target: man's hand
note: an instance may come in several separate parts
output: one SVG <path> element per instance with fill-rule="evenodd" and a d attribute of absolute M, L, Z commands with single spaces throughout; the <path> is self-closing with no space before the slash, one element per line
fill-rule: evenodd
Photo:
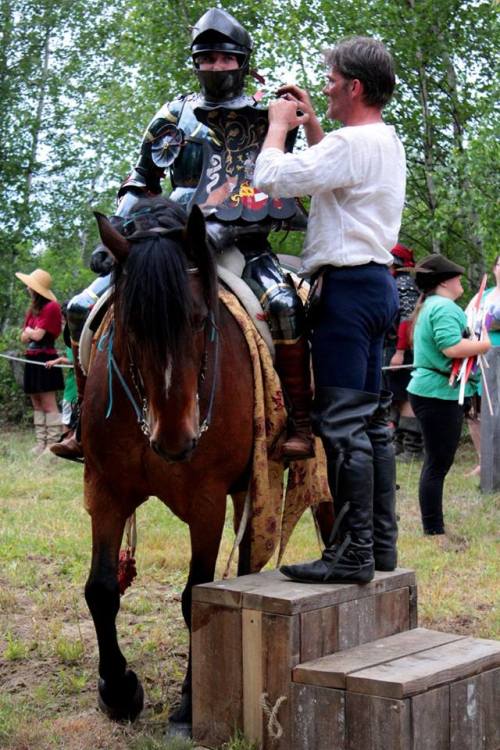
<path fill-rule="evenodd" d="M 282 97 L 296 102 L 297 108 L 310 117 L 315 115 L 314 109 L 308 92 L 295 85 L 289 84 L 291 85 L 285 85 L 279 88 L 277 92 L 278 97 Z"/>
<path fill-rule="evenodd" d="M 280 87 L 277 92 L 278 96 L 287 98 L 295 103 L 298 110 L 304 113 L 305 119 L 303 119 L 301 124 L 304 124 L 305 132 L 309 147 L 320 142 L 324 136 L 324 132 L 317 117 L 309 95 L 307 91 L 295 85 L 291 84 Z"/>
<path fill-rule="evenodd" d="M 289 95 L 285 95 L 278 99 L 272 100 L 269 105 L 269 120 L 270 126 L 286 127 L 286 131 L 292 130 L 300 125 L 305 124 L 310 116 L 299 109 L 297 100 Z"/>

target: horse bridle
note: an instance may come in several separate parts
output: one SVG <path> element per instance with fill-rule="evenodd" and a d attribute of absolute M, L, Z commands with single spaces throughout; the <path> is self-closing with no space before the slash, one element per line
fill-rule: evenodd
<path fill-rule="evenodd" d="M 144 394 L 144 383 L 139 368 L 135 365 L 129 346 L 129 370 L 131 379 L 140 401 L 140 406 L 127 383 L 117 363 L 113 353 L 114 323 L 112 322 L 108 330 L 103 333 L 97 345 L 98 350 L 102 352 L 107 342 L 108 372 L 108 406 L 105 418 L 109 418 L 112 412 L 113 404 L 112 378 L 115 373 L 136 415 L 141 432 L 148 438 L 152 435 L 148 419 L 148 402 Z M 199 411 L 199 391 L 207 376 L 209 357 L 209 344 L 213 344 L 214 354 L 213 358 L 214 368 L 208 406 L 206 415 L 199 427 L 196 438 L 198 440 L 208 430 L 211 423 L 217 383 L 219 352 L 219 336 L 212 309 L 210 310 L 204 321 L 203 326 L 205 337 L 205 347 L 202 355 L 200 369 L 198 375 L 198 389 L 196 395 L 196 400 Z M 194 275 L 199 273 L 199 269 L 195 266 L 187 269 L 187 274 Z"/>

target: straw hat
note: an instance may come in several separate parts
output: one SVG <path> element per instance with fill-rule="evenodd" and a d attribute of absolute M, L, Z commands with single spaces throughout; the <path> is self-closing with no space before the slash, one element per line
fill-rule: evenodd
<path fill-rule="evenodd" d="M 41 269 L 36 269 L 30 274 L 24 274 L 16 271 L 15 276 L 23 282 L 27 286 L 45 298 L 50 300 L 57 301 L 56 297 L 50 288 L 52 284 L 52 278 L 49 273 Z"/>

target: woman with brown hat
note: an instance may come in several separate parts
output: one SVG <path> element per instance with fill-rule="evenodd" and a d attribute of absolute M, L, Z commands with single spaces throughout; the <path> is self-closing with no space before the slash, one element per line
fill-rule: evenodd
<path fill-rule="evenodd" d="M 45 447 L 59 441 L 61 433 L 61 418 L 56 399 L 56 391 L 63 389 L 64 383 L 61 370 L 57 368 L 47 369 L 39 363 L 44 363 L 54 358 L 57 354 L 54 344 L 62 329 L 61 309 L 54 294 L 51 289 L 52 279 L 49 273 L 41 269 L 37 269 L 30 274 L 19 273 L 14 274 L 27 286 L 31 300 L 31 304 L 26 314 L 20 340 L 27 345 L 25 356 L 31 361 L 25 365 L 23 390 L 30 397 L 33 406 L 36 443 L 33 452 L 40 455 Z"/>
<path fill-rule="evenodd" d="M 408 390 L 412 407 L 421 424 L 424 442 L 425 454 L 419 485 L 419 498 L 424 534 L 431 535 L 445 534 L 442 503 L 444 480 L 453 463 L 461 434 L 464 415 L 464 406 L 458 403 L 458 388 L 449 384 L 452 359 L 470 357 L 485 353 L 491 346 L 488 335 L 485 331 L 480 341 L 466 338 L 467 319 L 465 313 L 455 302 L 463 293 L 460 277 L 465 269 L 441 255 L 434 254 L 426 257 L 416 265 L 416 283 L 423 295 L 416 309 L 414 332 L 414 369 Z M 475 385 L 468 382 L 464 396 L 469 397 L 474 393 Z"/>

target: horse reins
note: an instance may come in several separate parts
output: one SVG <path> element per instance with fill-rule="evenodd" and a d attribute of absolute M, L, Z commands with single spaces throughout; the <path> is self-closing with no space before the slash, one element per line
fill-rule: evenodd
<path fill-rule="evenodd" d="M 108 330 L 103 333 L 97 345 L 98 351 L 103 352 L 107 341 L 108 375 L 108 407 L 105 416 L 106 420 L 112 414 L 113 402 L 112 377 L 115 373 L 136 415 L 138 423 L 143 434 L 147 437 L 151 437 L 151 432 L 147 417 L 148 409 L 148 402 L 144 395 L 144 385 L 140 371 L 134 363 L 129 349 L 130 371 L 132 381 L 141 403 L 139 406 L 117 363 L 113 353 L 114 323 L 112 322 Z M 207 431 L 211 423 L 216 392 L 219 356 L 219 339 L 218 330 L 211 309 L 204 322 L 205 340 L 205 347 L 202 357 L 198 380 L 198 390 L 196 396 L 197 404 L 199 404 L 199 393 L 200 387 L 205 381 L 208 370 L 208 344 L 214 344 L 214 355 L 213 360 L 214 366 L 212 382 L 206 416 L 198 427 L 197 440 Z M 199 273 L 199 268 L 187 268 L 188 275 Z M 134 373 L 135 369 L 140 380 L 139 385 Z M 207 336 L 208 325 L 211 333 Z"/>

